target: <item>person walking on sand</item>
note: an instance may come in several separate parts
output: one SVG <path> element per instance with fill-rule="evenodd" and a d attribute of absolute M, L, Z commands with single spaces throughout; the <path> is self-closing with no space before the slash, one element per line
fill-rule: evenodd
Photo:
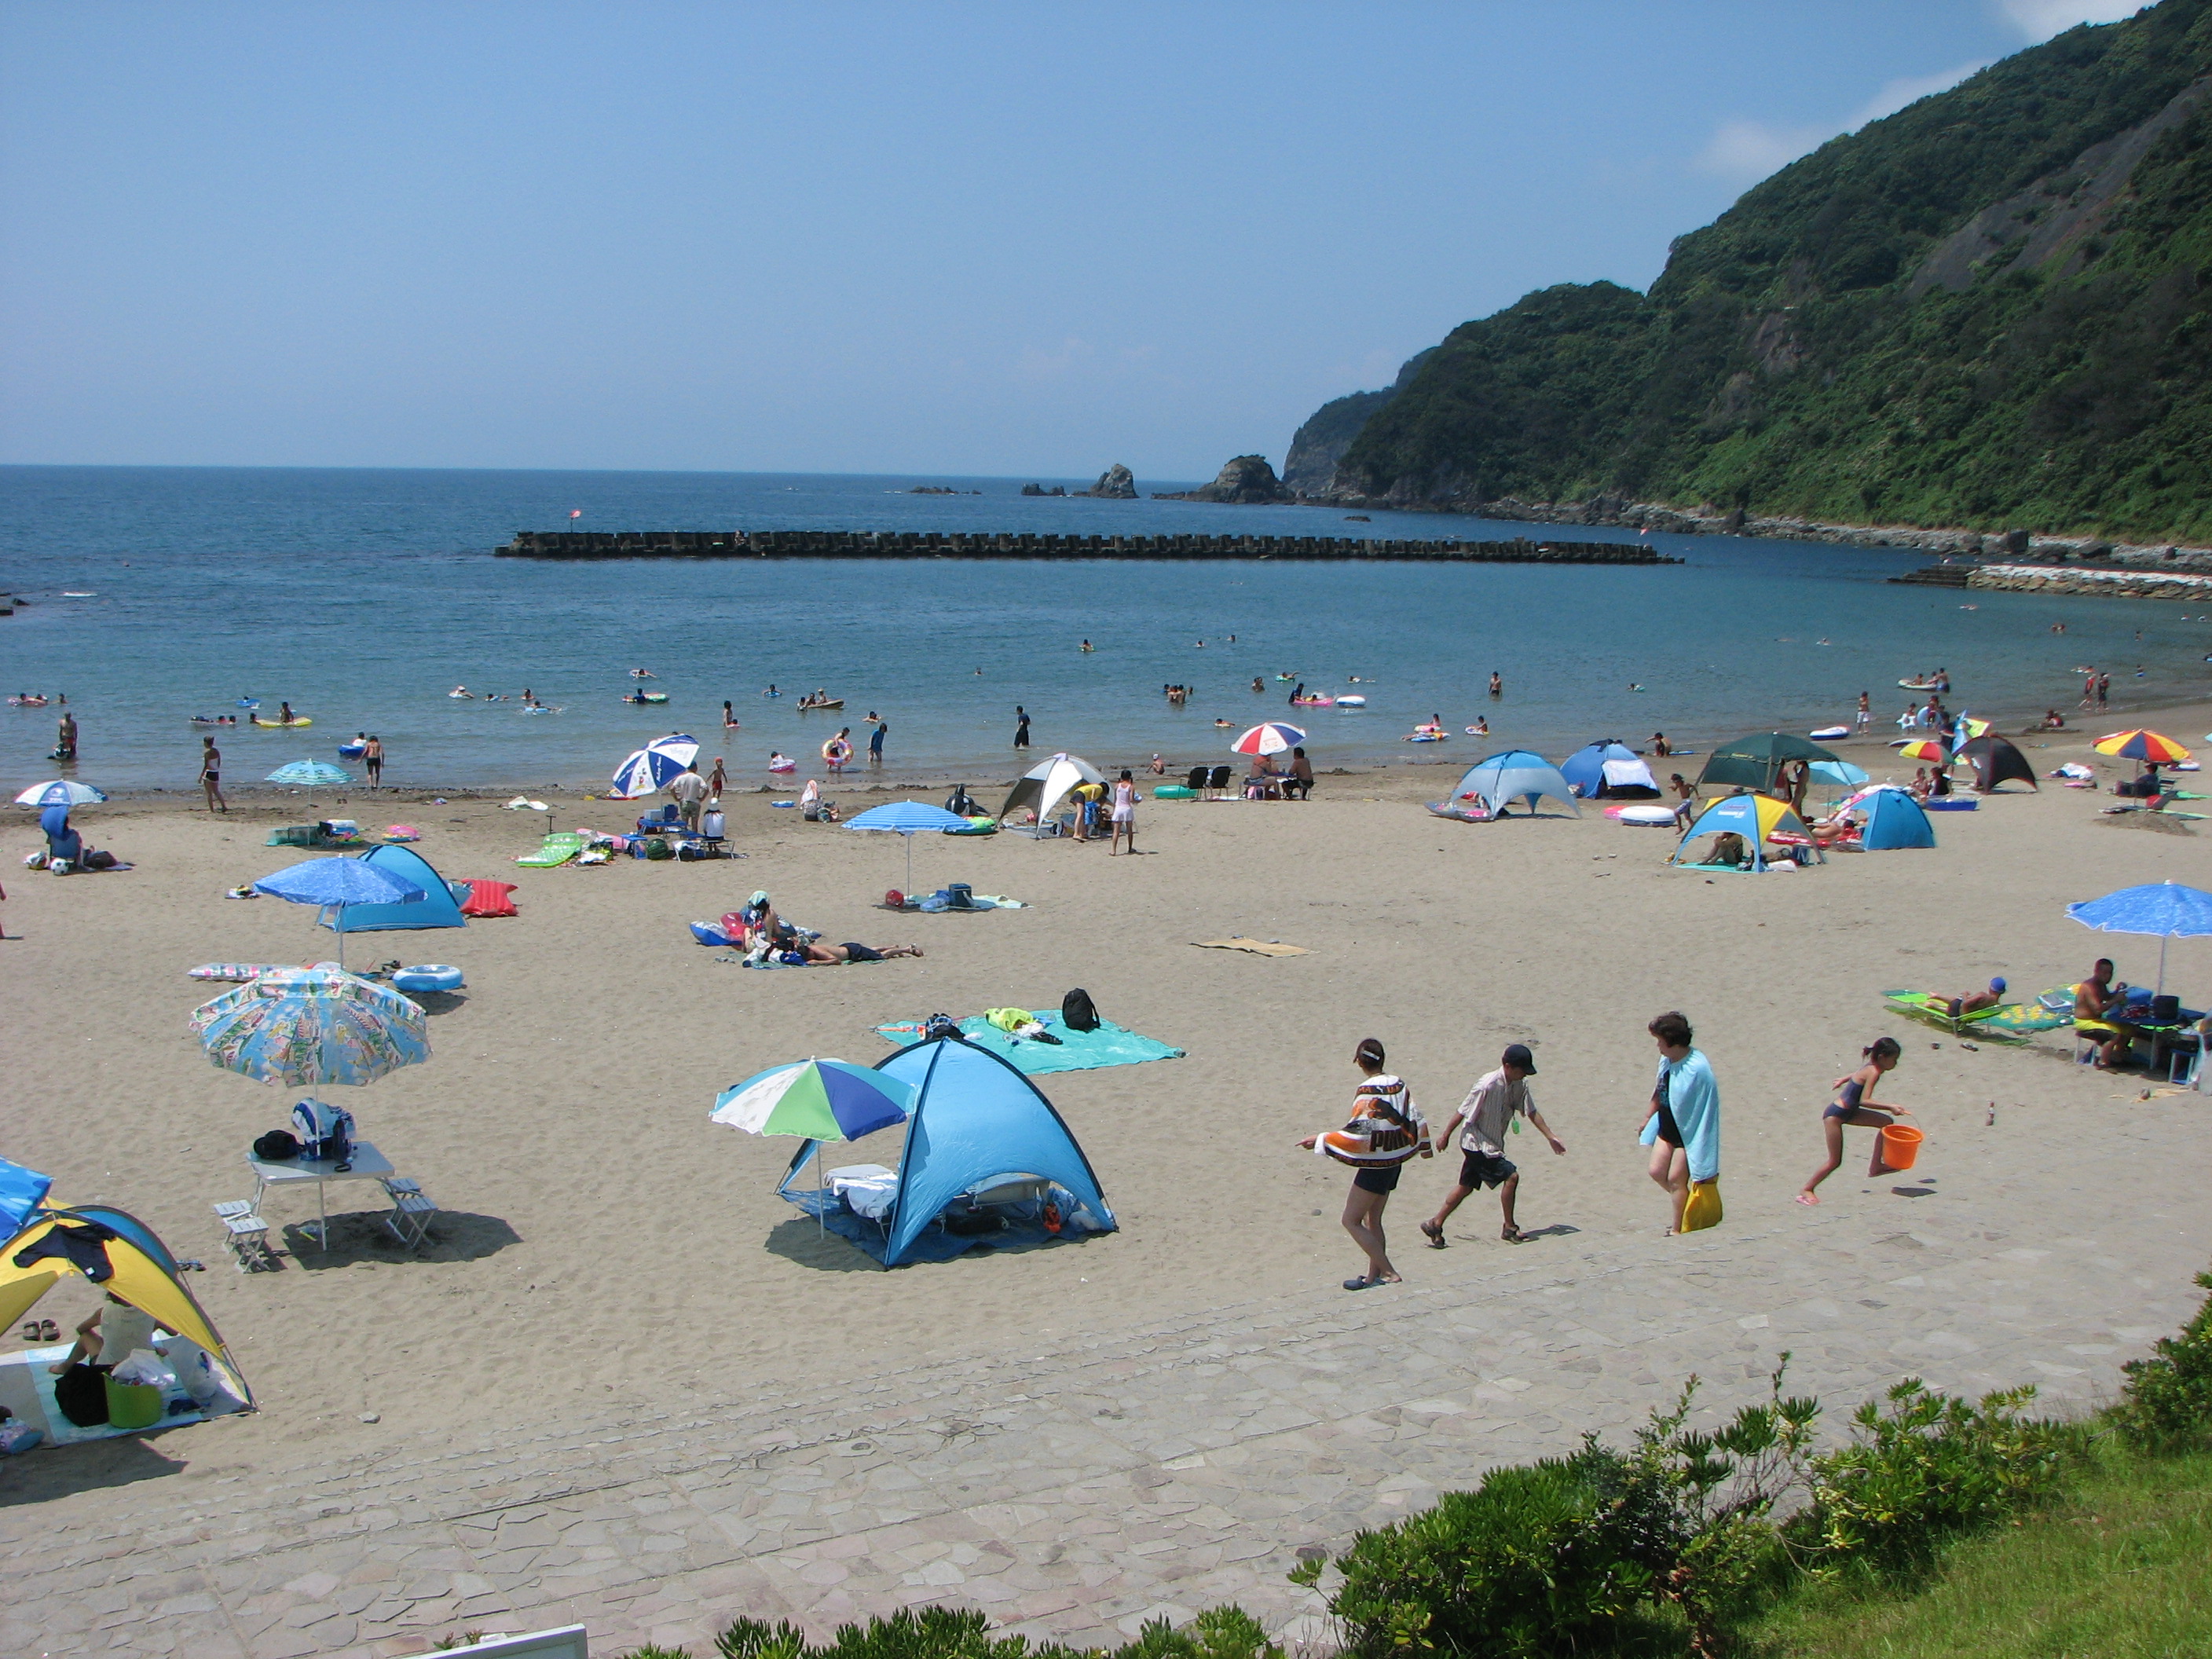
<path fill-rule="evenodd" d="M 1720 1139 L 1719 1097 L 1708 1058 L 1692 1046 L 1692 1027 L 1680 1012 L 1668 1012 L 1653 1019 L 1646 1028 L 1657 1044 L 1661 1056 L 1658 1073 L 1640 1137 L 1641 1144 L 1652 1148 L 1648 1168 L 1651 1179 L 1669 1194 L 1672 1207 L 1668 1235 L 1680 1234 L 1691 1185 L 1717 1180 Z"/>
<path fill-rule="evenodd" d="M 1012 742 L 1012 747 L 1018 750 L 1026 749 L 1030 746 L 1030 720 L 1022 705 L 1017 705 L 1017 726 Z"/>
<path fill-rule="evenodd" d="M 380 779 L 385 760 L 385 751 L 380 737 L 372 734 L 368 739 L 362 757 L 370 787 L 374 788 L 380 786 Z"/>
<path fill-rule="evenodd" d="M 1515 1218 L 1519 1170 L 1504 1156 L 1502 1139 L 1516 1116 L 1525 1116 L 1545 1138 L 1555 1155 L 1564 1155 L 1566 1149 L 1536 1109 L 1525 1084 L 1536 1072 L 1529 1048 L 1516 1042 L 1504 1048 L 1499 1066 L 1479 1079 L 1455 1115 L 1434 1135 L 1435 1149 L 1443 1152 L 1454 1128 L 1465 1125 L 1460 1143 L 1463 1157 L 1459 1178 L 1435 1216 L 1419 1225 L 1431 1249 L 1446 1249 L 1443 1224 L 1463 1201 L 1481 1187 L 1492 1187 L 1499 1192 L 1503 1224 L 1501 1238 L 1509 1244 L 1522 1242 Z"/>
<path fill-rule="evenodd" d="M 228 811 L 228 806 L 220 789 L 221 755 L 213 737 L 204 737 L 199 778 L 209 811 Z"/>
<path fill-rule="evenodd" d="M 1134 811 L 1137 793 L 1130 769 L 1122 769 L 1114 787 L 1110 809 L 1111 836 L 1109 844 L 1109 856 L 1119 854 L 1124 848 L 1133 854 Z"/>
<path fill-rule="evenodd" d="M 1340 1223 L 1367 1258 L 1366 1273 L 1344 1281 L 1344 1288 L 1355 1291 L 1401 1280 L 1388 1257 L 1382 1216 L 1405 1165 L 1414 1155 L 1431 1156 L 1425 1124 L 1403 1079 L 1385 1071 L 1385 1050 L 1379 1040 L 1369 1036 L 1358 1044 L 1353 1062 L 1362 1075 L 1350 1118 L 1342 1129 L 1305 1137 L 1297 1145 L 1352 1166 L 1356 1171 Z"/>
<path fill-rule="evenodd" d="M 1842 1164 L 1844 1155 L 1844 1129 L 1846 1125 L 1884 1128 L 1894 1122 L 1896 1115 L 1911 1115 L 1897 1106 L 1878 1110 L 1872 1093 L 1882 1078 L 1897 1066 L 1901 1056 L 1900 1045 L 1893 1037 L 1882 1036 L 1863 1050 L 1863 1065 L 1832 1085 L 1838 1092 L 1823 1113 L 1822 1126 L 1826 1145 L 1826 1158 L 1796 1196 L 1796 1202 L 1811 1206 L 1820 1203 L 1815 1188 Z M 1870 1178 L 1888 1172 L 1882 1158 L 1882 1139 L 1877 1133 L 1868 1172 Z"/>

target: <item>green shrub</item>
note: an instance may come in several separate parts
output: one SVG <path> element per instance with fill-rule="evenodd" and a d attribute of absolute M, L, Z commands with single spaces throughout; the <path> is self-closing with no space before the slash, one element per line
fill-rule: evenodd
<path fill-rule="evenodd" d="M 2212 1298 L 2209 1298 L 2178 1337 L 2160 1339 L 2152 1358 L 2128 1362 L 2124 1369 L 2129 1377 L 2121 1400 L 2110 1414 L 2120 1434 L 2132 1445 L 2148 1449 L 2180 1450 L 2212 1444 Z M 2199 1273 L 2196 1283 L 2212 1291 L 2212 1273 Z"/>
<path fill-rule="evenodd" d="M 1111 1652 L 1081 1651 L 1057 1644 L 1030 1645 L 1023 1637 L 994 1634 L 987 1615 L 979 1610 L 930 1606 L 841 1626 L 827 1645 L 815 1646 L 794 1625 L 741 1619 L 724 1631 L 714 1644 L 719 1659 L 1282 1659 L 1281 1650 L 1269 1641 L 1258 1622 L 1234 1604 L 1205 1610 L 1188 1626 L 1177 1629 L 1163 1618 L 1145 1626 L 1136 1641 Z M 684 1651 L 651 1646 L 631 1651 L 624 1659 L 690 1659 Z"/>
<path fill-rule="evenodd" d="M 1886 1405 L 1869 1401 L 1854 1414 L 1854 1443 L 1810 1460 L 1811 1505 L 1790 1527 L 1791 1540 L 1811 1550 L 1816 1571 L 1889 1570 L 1926 1565 L 1948 1539 L 1998 1522 L 2019 1508 L 2056 1492 L 2081 1438 L 2080 1430 L 2021 1413 L 2036 1391 L 2031 1387 L 1986 1395 L 1978 1404 L 1930 1391 L 1915 1377 L 1889 1389 Z"/>

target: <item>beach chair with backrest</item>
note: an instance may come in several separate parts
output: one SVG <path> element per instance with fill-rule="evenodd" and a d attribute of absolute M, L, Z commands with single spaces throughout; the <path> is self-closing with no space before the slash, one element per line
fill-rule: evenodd
<path fill-rule="evenodd" d="M 1218 765 L 1212 769 L 1206 781 L 1206 788 L 1215 798 L 1224 798 L 1230 788 L 1234 769 L 1228 765 Z"/>
<path fill-rule="evenodd" d="M 1189 769 L 1185 786 L 1195 793 L 1204 791 L 1206 786 L 1210 769 L 1202 763 Z"/>

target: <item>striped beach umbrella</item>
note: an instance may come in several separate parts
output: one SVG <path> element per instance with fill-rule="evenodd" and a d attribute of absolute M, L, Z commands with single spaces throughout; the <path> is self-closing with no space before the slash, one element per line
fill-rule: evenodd
<path fill-rule="evenodd" d="M 628 757 L 614 775 L 611 798 L 625 799 L 642 798 L 665 787 L 695 762 L 701 746 L 696 739 L 687 734 L 672 733 L 657 739 Z"/>
<path fill-rule="evenodd" d="M 1899 749 L 1899 757 L 1917 761 L 1942 763 L 1951 759 L 1950 750 L 1939 741 L 1922 739 L 1905 744 Z"/>
<path fill-rule="evenodd" d="M 912 1087 L 871 1068 L 834 1059 L 818 1059 L 771 1067 L 720 1093 L 709 1121 L 757 1134 L 799 1136 L 820 1141 L 851 1140 L 907 1121 L 913 1097 Z"/>
<path fill-rule="evenodd" d="M 1257 726 L 1243 733 L 1231 746 L 1233 753 L 1249 756 L 1267 756 L 1285 751 L 1305 741 L 1307 734 L 1304 730 L 1285 723 L 1270 721 Z"/>
<path fill-rule="evenodd" d="M 2136 729 L 2108 735 L 2097 740 L 2093 746 L 2097 752 L 2111 757 L 2130 758 L 2154 765 L 2169 765 L 2191 759 L 2191 751 L 2175 740 L 2148 730 Z"/>

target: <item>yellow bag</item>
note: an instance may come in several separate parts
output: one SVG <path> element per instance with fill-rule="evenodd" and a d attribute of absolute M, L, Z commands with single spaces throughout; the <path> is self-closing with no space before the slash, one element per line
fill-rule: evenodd
<path fill-rule="evenodd" d="M 1716 1176 L 1711 1181 L 1692 1182 L 1686 1202 L 1680 1230 L 1684 1233 L 1711 1228 L 1719 1224 L 1723 1217 L 1723 1203 Z"/>

